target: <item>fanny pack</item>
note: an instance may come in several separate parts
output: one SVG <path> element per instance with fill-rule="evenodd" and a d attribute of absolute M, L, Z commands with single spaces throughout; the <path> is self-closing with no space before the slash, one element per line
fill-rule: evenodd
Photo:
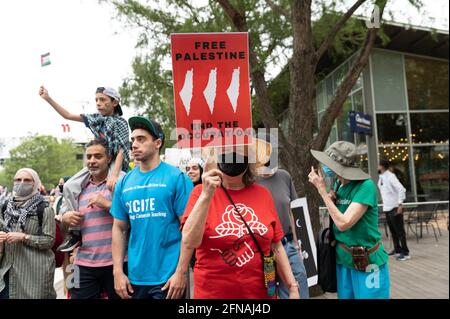
<path fill-rule="evenodd" d="M 380 246 L 380 242 L 379 242 L 368 250 L 366 247 L 361 246 L 357 246 L 349 247 L 344 244 L 340 242 L 339 241 L 339 245 L 346 251 L 352 255 L 353 264 L 358 271 L 363 271 L 365 272 L 370 263 L 369 260 L 369 255 L 375 252 Z"/>

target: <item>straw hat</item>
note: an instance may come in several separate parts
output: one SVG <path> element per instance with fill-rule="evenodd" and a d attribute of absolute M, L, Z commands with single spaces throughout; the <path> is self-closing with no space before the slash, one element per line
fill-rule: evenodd
<path fill-rule="evenodd" d="M 311 150 L 312 155 L 321 163 L 327 166 L 339 176 L 340 176 L 347 180 L 363 180 L 368 179 L 371 177 L 360 169 L 357 163 L 358 150 L 354 144 L 344 141 L 337 141 L 330 145 L 324 152 L 313 150 Z"/>
<path fill-rule="evenodd" d="M 206 159 L 210 157 L 217 161 L 219 155 L 233 153 L 233 152 L 239 155 L 247 157 L 249 163 L 254 163 L 256 167 L 262 166 L 269 161 L 272 150 L 271 144 L 261 139 L 257 138 L 253 138 L 253 143 L 248 145 L 217 146 L 210 147 L 206 147 L 202 148 L 202 158 Z"/>

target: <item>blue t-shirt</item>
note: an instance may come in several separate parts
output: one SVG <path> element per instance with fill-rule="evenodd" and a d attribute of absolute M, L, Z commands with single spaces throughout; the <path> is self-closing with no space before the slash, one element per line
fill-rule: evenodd
<path fill-rule="evenodd" d="M 131 283 L 137 285 L 158 285 L 166 282 L 174 273 L 179 259 L 181 236 L 179 219 L 183 214 L 193 185 L 190 179 L 177 168 L 166 163 L 162 162 L 150 172 L 143 173 L 138 166 L 130 172 L 117 183 L 110 212 L 117 219 L 129 222 L 131 226 L 128 248 L 128 276 Z"/>

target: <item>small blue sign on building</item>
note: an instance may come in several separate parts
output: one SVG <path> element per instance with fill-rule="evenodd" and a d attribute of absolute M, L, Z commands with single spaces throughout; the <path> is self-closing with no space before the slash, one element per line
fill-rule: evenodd
<path fill-rule="evenodd" d="M 362 112 L 350 111 L 349 116 L 350 128 L 352 132 L 357 133 L 369 135 L 372 135 L 372 117 L 369 115 Z"/>

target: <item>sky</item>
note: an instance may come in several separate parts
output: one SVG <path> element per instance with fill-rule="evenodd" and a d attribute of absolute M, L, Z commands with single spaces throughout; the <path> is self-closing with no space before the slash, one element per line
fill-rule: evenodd
<path fill-rule="evenodd" d="M 75 114 L 96 112 L 94 97 L 96 87 L 103 86 L 119 87 L 123 79 L 131 74 L 131 62 L 135 52 L 136 35 L 124 29 L 121 23 L 113 19 L 114 12 L 110 6 L 98 4 L 97 0 L 16 0 L 0 2 L 0 39 L 1 43 L 0 58 L 2 62 L 0 74 L 0 92 L 2 96 L 0 124 L 0 137 L 15 137 L 38 133 L 85 140 L 91 135 L 81 122 L 69 122 L 56 113 L 38 94 L 39 86 L 44 85 L 54 100 Z M 40 55 L 50 51 L 50 65 L 41 68 Z M 61 124 L 70 124 L 71 133 L 64 133 Z M 123 108 L 126 118 L 134 112 Z"/>
<path fill-rule="evenodd" d="M 99 4 L 97 0 L 12 0 L 0 2 L 0 60 L 2 64 L 0 70 L 0 92 L 1 96 L 0 137 L 20 137 L 32 134 L 46 134 L 58 137 L 71 137 L 78 141 L 86 141 L 92 136 L 82 123 L 66 121 L 58 114 L 38 94 L 39 86 L 44 85 L 55 100 L 74 114 L 96 112 L 94 97 L 95 88 L 99 86 L 111 86 L 118 89 L 124 78 L 131 76 L 131 62 L 136 53 L 135 45 L 138 31 L 124 28 L 122 23 L 114 19 L 114 11 L 109 5 Z M 425 25 L 448 30 L 448 0 L 424 0 L 426 6 L 421 13 L 414 10 L 405 10 L 407 0 L 391 0 L 391 5 L 399 10 L 398 20 L 416 25 Z M 41 67 L 40 55 L 50 51 L 50 66 Z M 135 114 L 135 109 L 123 107 L 125 119 Z M 70 124 L 71 133 L 63 131 L 62 124 Z M 424 16 L 434 17 L 435 21 L 424 20 Z"/>

